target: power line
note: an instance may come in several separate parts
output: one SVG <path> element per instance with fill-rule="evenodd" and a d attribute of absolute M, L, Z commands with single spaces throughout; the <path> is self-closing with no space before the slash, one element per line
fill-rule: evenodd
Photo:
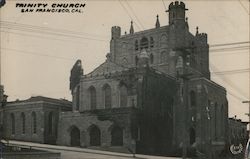
<path fill-rule="evenodd" d="M 66 40 L 55 38 L 48 37 L 36 35 L 32 34 L 34 35 L 30 34 L 20 33 L 8 31 L 2 30 L 0 30 L 2 32 L 14 34 L 25 36 L 32 37 L 40 38 L 49 39 L 55 40 L 66 41 L 74 41 L 72 40 Z M 82 37 L 77 37 L 77 38 L 89 40 L 93 40 L 103 42 L 109 42 L 107 41 L 96 39 L 86 38 Z M 77 42 L 79 41 L 75 41 L 73 42 Z"/>
<path fill-rule="evenodd" d="M 22 28 L 12 28 L 12 30 L 24 31 L 33 33 L 42 34 L 48 34 L 50 35 L 61 36 L 75 38 L 79 38 L 91 40 L 102 41 L 106 41 L 108 40 L 100 39 L 92 38 L 80 36 L 67 34 L 53 32 L 49 32 L 44 30 L 36 30 L 36 31 L 28 29 Z M 6 27 L 5 27 L 1 27 L 5 29 L 11 29 Z"/>
<path fill-rule="evenodd" d="M 121 0 L 118 0 L 118 1 L 127 14 L 128 15 L 130 19 L 134 21 L 133 19 L 126 8 L 122 3 Z M 141 28 L 136 22 L 135 24 L 140 30 Z"/>
<path fill-rule="evenodd" d="M 243 91 L 239 88 L 234 84 L 233 84 L 231 80 L 223 78 L 225 77 L 223 76 L 217 76 L 220 78 L 226 83 L 236 90 L 243 96 L 246 98 L 244 94 L 244 92 L 241 92 Z M 211 69 L 215 70 L 217 70 L 213 72 L 219 72 L 217 68 L 211 63 L 210 62 Z M 214 75 L 216 75 L 215 73 Z"/>
<path fill-rule="evenodd" d="M 99 35 L 86 33 L 82 32 L 78 32 L 64 29 L 52 28 L 48 27 L 40 26 L 33 25 L 20 23 L 5 21 L 0 21 L 0 23 L 2 26 L 5 25 L 9 26 L 22 27 L 31 29 L 40 30 L 44 30 L 54 32 L 58 32 L 72 34 L 80 35 L 89 36 L 101 37 L 103 38 L 108 36 L 101 36 Z"/>
<path fill-rule="evenodd" d="M 127 0 L 125 0 L 126 3 L 129 7 L 135 17 L 138 22 L 142 27 L 145 31 L 145 28 L 137 16 L 133 9 L 130 5 Z"/>
<path fill-rule="evenodd" d="M 249 15 L 248 11 L 242 3 L 241 0 L 238 0 L 238 1 L 247 14 Z"/>
<path fill-rule="evenodd" d="M 222 56 L 227 55 L 238 54 L 236 55 L 241 54 L 249 54 L 249 50 L 247 53 L 246 51 L 244 52 L 241 51 L 244 50 L 248 50 L 246 49 L 241 49 L 237 50 L 231 50 L 228 52 L 227 50 L 226 52 L 224 51 L 210 52 L 211 53 L 213 53 L 209 55 L 216 56 L 220 56 L 218 55 Z M 236 52 L 231 52 L 233 51 L 238 51 Z M 241 52 L 239 52 L 240 50 Z"/>
<path fill-rule="evenodd" d="M 233 97 L 237 99 L 241 102 L 245 100 L 244 99 L 236 95 L 227 89 L 227 93 L 231 95 Z"/>
<path fill-rule="evenodd" d="M 223 46 L 232 45 L 245 44 L 249 44 L 250 42 L 250 41 L 244 41 L 240 42 L 229 43 L 215 44 L 211 44 L 210 47 L 216 47 Z"/>
<path fill-rule="evenodd" d="M 164 0 L 162 0 L 163 5 L 165 9 L 166 12 L 167 10 L 167 8 L 164 2 Z"/>
<path fill-rule="evenodd" d="M 246 50 L 249 50 L 250 46 L 241 46 L 239 47 L 234 47 L 224 48 L 214 49 L 208 50 L 212 53 L 215 52 L 230 51 Z"/>
<path fill-rule="evenodd" d="M 250 69 L 249 68 L 247 69 L 230 70 L 224 71 L 210 72 L 213 74 L 219 75 L 230 74 L 235 74 L 248 72 L 249 74 Z"/>
<path fill-rule="evenodd" d="M 60 56 L 55 56 L 46 54 L 42 54 L 34 52 L 27 51 L 14 49 L 6 48 L 2 48 L 0 49 L 7 50 L 17 53 L 26 54 L 38 56 L 48 57 L 53 58 L 66 60 L 75 61 L 77 60 L 73 58 L 62 57 Z"/>

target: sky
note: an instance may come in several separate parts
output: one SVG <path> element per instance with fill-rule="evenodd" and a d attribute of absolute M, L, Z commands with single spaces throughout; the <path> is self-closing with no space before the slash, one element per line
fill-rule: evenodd
<path fill-rule="evenodd" d="M 71 96 L 69 88 L 69 82 L 70 70 L 77 59 L 81 59 L 84 70 L 84 74 L 88 73 L 105 61 L 106 55 L 109 51 L 109 43 L 111 35 L 111 26 L 119 26 L 122 28 L 122 34 L 129 31 L 130 21 L 133 20 L 135 32 L 147 29 L 154 28 L 157 13 L 159 15 L 160 23 L 163 26 L 168 24 L 168 15 L 165 11 L 168 6 L 172 1 L 166 0 L 156 0 L 152 1 L 146 0 L 79 0 L 65 1 L 59 0 L 55 1 L 51 0 L 44 1 L 34 0 L 22 1 L 18 0 L 7 0 L 5 6 L 0 9 L 1 51 L 1 82 L 5 88 L 5 92 L 9 97 L 9 101 L 26 99 L 32 96 L 40 95 L 55 98 L 65 98 L 71 100 Z M 249 92 L 250 88 L 249 83 L 249 60 L 249 43 L 219 47 L 211 47 L 214 45 L 249 41 L 249 0 L 223 0 L 219 1 L 199 0 L 183 0 L 189 10 L 185 13 L 188 18 L 190 32 L 195 34 L 197 25 L 199 28 L 199 32 L 204 32 L 208 34 L 208 42 L 210 46 L 210 63 L 211 79 L 227 89 L 227 97 L 229 101 L 229 118 L 235 115 L 239 118 L 247 121 L 248 104 L 243 104 L 242 101 L 249 100 Z M 31 12 L 21 13 L 21 8 L 16 7 L 16 2 L 35 3 L 86 3 L 85 7 L 81 9 L 82 13 L 41 13 Z"/>

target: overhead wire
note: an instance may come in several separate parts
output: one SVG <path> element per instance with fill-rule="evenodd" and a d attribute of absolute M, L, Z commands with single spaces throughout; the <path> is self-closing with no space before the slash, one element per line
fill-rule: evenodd
<path fill-rule="evenodd" d="M 161 0 L 165 9 L 166 12 L 167 8 L 164 2 L 164 0 Z"/>
<path fill-rule="evenodd" d="M 17 23 L 18 22 L 2 21 L 0 20 L 1 27 L 5 26 L 9 26 L 22 27 L 31 29 L 40 30 L 44 30 L 54 32 L 58 32 L 63 33 L 80 35 L 87 36 L 103 38 L 105 37 L 105 38 L 108 36 L 104 36 L 93 34 L 83 32 L 67 30 L 65 29 L 54 28 L 42 26 L 33 25 L 29 24 Z"/>
<path fill-rule="evenodd" d="M 51 35 L 60 36 L 74 38 L 78 38 L 90 40 L 103 41 L 109 41 L 104 39 L 99 39 L 90 37 L 80 36 L 72 34 L 66 34 L 58 32 L 51 32 L 47 30 L 36 30 L 27 28 L 17 27 L 9 27 L 1 26 L 2 29 L 14 30 L 21 31 L 29 32 L 39 34 L 49 34 L 51 37 Z"/>
<path fill-rule="evenodd" d="M 142 24 L 140 20 L 137 16 L 133 9 L 127 0 L 125 0 L 126 3 L 132 12 L 132 13 L 136 19 L 138 23 L 139 23 L 143 30 L 145 30 L 145 28 L 143 24 Z"/>
<path fill-rule="evenodd" d="M 209 45 L 209 47 L 216 47 L 223 46 L 232 45 L 245 44 L 249 44 L 250 42 L 250 41 L 243 41 L 239 42 L 227 43 L 213 44 Z"/>
<path fill-rule="evenodd" d="M 77 60 L 75 58 L 71 58 L 59 56 L 50 55 L 46 54 L 42 54 L 35 52 L 28 51 L 15 49 L 7 48 L 1 48 L 1 50 L 8 50 L 12 52 L 24 54 L 26 54 L 38 56 L 48 57 L 53 58 L 66 60 L 75 61 Z"/>
<path fill-rule="evenodd" d="M 232 88 L 233 88 L 244 97 L 246 98 L 246 96 L 244 92 L 242 92 L 242 91 L 239 87 L 238 89 L 238 85 L 237 87 L 234 83 L 233 84 L 231 80 L 227 79 L 223 76 L 219 76 L 215 74 L 213 75 L 215 75 L 221 79 L 226 83 Z M 210 64 L 210 68 L 213 70 L 215 70 L 215 72 L 219 72 L 216 66 L 214 66 L 211 62 Z"/>
<path fill-rule="evenodd" d="M 123 9 L 127 14 L 132 21 L 134 21 L 132 17 L 126 8 L 122 3 L 121 0 L 118 0 L 118 1 L 122 7 Z M 139 28 L 137 29 L 141 30 L 141 28 L 135 21 L 135 25 Z"/>
<path fill-rule="evenodd" d="M 223 71 L 211 72 L 213 74 L 219 75 L 232 74 L 245 73 L 249 73 L 250 69 L 248 68 L 249 69 L 244 69 L 230 70 Z"/>
<path fill-rule="evenodd" d="M 241 1 L 242 0 L 238 0 L 238 1 L 247 14 L 250 15 L 249 11 L 248 11 Z"/>

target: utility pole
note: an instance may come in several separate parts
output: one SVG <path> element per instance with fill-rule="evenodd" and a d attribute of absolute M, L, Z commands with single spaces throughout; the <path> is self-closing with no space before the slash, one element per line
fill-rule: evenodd
<path fill-rule="evenodd" d="M 182 154 L 182 158 L 185 159 L 186 159 L 187 155 L 187 145 L 188 147 L 187 139 L 188 135 L 187 135 L 189 115 L 188 104 L 188 88 L 189 76 L 193 75 L 188 71 L 188 70 L 190 63 L 187 59 L 183 60 L 182 56 L 179 56 L 177 62 L 176 66 L 177 74 L 177 78 L 179 79 L 180 83 L 181 101 L 183 108 L 183 137 Z M 183 49 L 175 49 L 181 51 L 186 52 L 186 48 L 181 48 Z"/>
<path fill-rule="evenodd" d="M 250 123 L 250 101 L 249 100 L 247 101 L 243 101 L 241 102 L 247 104 L 248 102 L 249 106 L 249 112 L 247 114 L 249 118 L 249 125 Z M 250 124 L 249 126 L 249 138 L 250 136 Z"/>

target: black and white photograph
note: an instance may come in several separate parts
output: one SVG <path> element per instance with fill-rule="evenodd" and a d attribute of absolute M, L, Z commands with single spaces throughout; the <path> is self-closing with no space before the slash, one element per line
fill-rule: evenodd
<path fill-rule="evenodd" d="M 0 0 L 0 147 L 0 159 L 166 159 L 250 159 L 250 140 L 249 136 L 250 110 L 250 0 L 102 0 Z"/>

